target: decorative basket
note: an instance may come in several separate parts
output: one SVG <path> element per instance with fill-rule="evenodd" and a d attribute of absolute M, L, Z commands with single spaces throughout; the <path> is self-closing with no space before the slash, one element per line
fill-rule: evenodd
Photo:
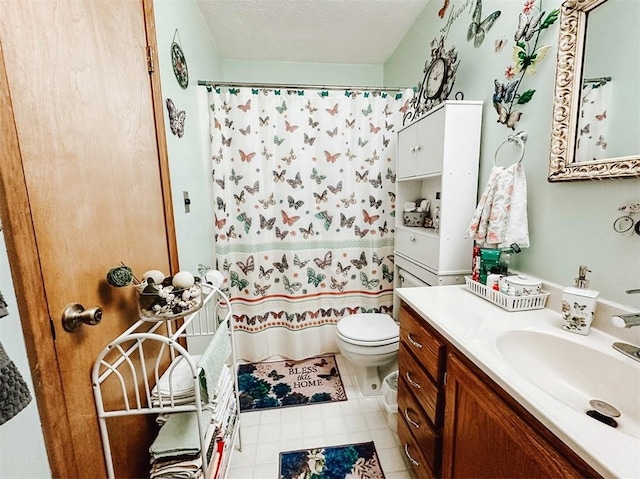
<path fill-rule="evenodd" d="M 157 291 L 148 291 L 147 288 L 136 288 L 138 299 L 138 307 L 141 318 L 150 321 L 158 321 L 181 318 L 197 311 L 202 307 L 203 301 L 203 296 L 200 284 L 195 284 L 191 288 L 185 289 L 176 289 L 172 286 L 166 286 L 161 288 Z"/>
<path fill-rule="evenodd" d="M 424 220 L 426 216 L 426 212 L 403 212 L 403 222 L 404 226 L 413 227 L 422 227 L 424 223 Z"/>
<path fill-rule="evenodd" d="M 473 280 L 470 276 L 465 276 L 466 286 L 469 291 L 476 295 L 481 297 L 490 302 L 508 311 L 522 311 L 540 309 L 544 308 L 548 297 L 550 293 L 542 291 L 540 294 L 524 296 L 510 296 L 489 288 L 481 283 Z"/>

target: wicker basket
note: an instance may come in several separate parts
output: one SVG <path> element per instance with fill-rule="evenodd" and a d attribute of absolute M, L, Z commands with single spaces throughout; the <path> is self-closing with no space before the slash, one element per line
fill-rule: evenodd
<path fill-rule="evenodd" d="M 475 281 L 469 276 L 465 276 L 466 286 L 469 291 L 508 311 L 522 311 L 540 309 L 544 308 L 548 297 L 550 293 L 542 291 L 540 294 L 535 295 L 521 296 L 510 296 L 489 288 L 481 283 Z"/>

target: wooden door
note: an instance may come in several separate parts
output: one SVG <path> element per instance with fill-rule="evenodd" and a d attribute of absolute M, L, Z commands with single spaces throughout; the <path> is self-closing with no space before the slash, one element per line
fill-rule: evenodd
<path fill-rule="evenodd" d="M 447 364 L 446 403 L 444 434 L 442 478 L 563 478 L 600 477 L 595 472 L 540 424 L 535 426 L 527 421 L 527 413 L 523 410 L 515 411 L 516 403 L 512 407 L 500 397 L 477 375 L 457 358 L 449 354 Z M 549 436 L 554 443 L 548 442 L 543 436 Z"/>
<path fill-rule="evenodd" d="M 105 477 L 105 469 L 90 377 L 91 368 L 98 352 L 138 318 L 132 288 L 111 288 L 104 279 L 108 270 L 123 261 L 139 275 L 149 269 L 160 269 L 169 274 L 177 266 L 162 119 L 158 84 L 153 87 L 147 59 L 148 45 L 154 47 L 152 3 L 146 0 L 50 0 L 46 1 L 0 0 L 0 42 L 3 52 L 0 79 L 0 126 L 2 133 L 0 184 L 0 210 L 7 237 L 7 244 L 51 467 L 55 477 Z M 126 419 L 110 427 L 117 477 L 142 477 L 148 474 L 147 449 L 154 431 L 153 418 L 141 416 Z M 88 307 L 101 306 L 105 315 L 98 326 L 82 326 L 76 334 L 63 331 L 60 315 L 67 304 L 76 302 Z"/>

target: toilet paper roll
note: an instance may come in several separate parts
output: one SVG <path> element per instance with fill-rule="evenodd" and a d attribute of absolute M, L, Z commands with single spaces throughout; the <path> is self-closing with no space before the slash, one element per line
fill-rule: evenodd
<path fill-rule="evenodd" d="M 224 281 L 224 276 L 220 271 L 216 270 L 208 270 L 204 275 L 204 282 L 213 286 L 217 288 L 221 287 Z"/>

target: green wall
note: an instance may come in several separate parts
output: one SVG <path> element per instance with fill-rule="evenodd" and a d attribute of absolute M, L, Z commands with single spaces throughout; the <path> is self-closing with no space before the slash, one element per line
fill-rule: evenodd
<path fill-rule="evenodd" d="M 213 259 L 213 232 L 211 165 L 208 142 L 208 118 L 205 88 L 197 85 L 198 79 L 218 80 L 222 78 L 222 59 L 213 41 L 195 0 L 155 0 L 154 4 L 160 74 L 163 101 L 170 97 L 178 109 L 186 112 L 184 134 L 181 138 L 171 133 L 167 109 L 163 104 L 176 228 L 180 264 L 180 268 L 196 273 L 198 264 L 212 265 Z M 174 35 L 176 42 L 180 44 L 187 62 L 190 83 L 185 90 L 179 85 L 173 72 L 170 53 Z M 188 191 L 191 202 L 189 214 L 184 211 L 183 191 Z"/>
<path fill-rule="evenodd" d="M 640 287 L 640 236 L 633 234 L 622 235 L 614 232 L 612 224 L 620 214 L 616 208 L 630 200 L 640 201 L 640 179 L 632 179 L 547 183 L 547 176 L 559 21 L 542 34 L 540 45 L 552 45 L 551 51 L 539 65 L 535 74 L 524 80 L 523 87 L 537 90 L 533 99 L 521 108 L 523 116 L 514 129 L 527 131 L 529 137 L 523 162 L 528 184 L 528 207 L 531 247 L 516 257 L 515 267 L 532 275 L 563 285 L 571 285 L 580 265 L 587 265 L 591 271 L 591 288 L 600 291 L 601 297 L 636 307 L 640 306 L 640 295 L 630 296 L 623 293 L 627 289 Z M 463 91 L 465 99 L 484 101 L 483 127 L 480 166 L 480 191 L 484 188 L 491 168 L 496 147 L 514 131 L 497 122 L 497 115 L 492 105 L 495 79 L 505 82 L 503 73 L 510 64 L 518 20 L 524 1 L 504 0 L 484 0 L 482 18 L 497 10 L 502 12 L 479 48 L 467 41 L 467 29 L 471 20 L 474 1 L 452 0 L 447 13 L 456 12 L 458 17 L 452 23 L 445 41 L 447 48 L 455 44 L 461 60 L 453 92 Z M 422 79 L 425 61 L 430 59 L 430 42 L 446 26 L 447 15 L 441 20 L 437 14 L 444 1 L 432 0 L 427 6 L 384 67 L 384 81 L 386 86 L 417 85 Z M 498 164 L 508 165 L 517 157 L 517 147 L 508 145 L 499 150 Z M 560 0 L 545 0 L 542 5 L 547 12 L 560 6 Z M 495 50 L 494 41 L 505 37 L 508 43 L 498 54 Z M 629 125 L 629 132 L 637 136 L 638 123 Z"/>

